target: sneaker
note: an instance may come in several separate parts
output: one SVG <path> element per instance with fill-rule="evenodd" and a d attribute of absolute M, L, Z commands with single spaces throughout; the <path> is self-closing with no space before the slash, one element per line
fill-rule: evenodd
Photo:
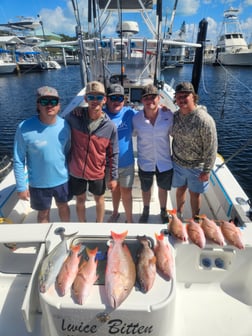
<path fill-rule="evenodd" d="M 166 211 L 165 210 L 161 210 L 160 215 L 161 220 L 163 224 L 165 224 L 169 223 L 169 217 Z"/>
<path fill-rule="evenodd" d="M 116 214 L 112 214 L 108 219 L 107 222 L 110 223 L 114 223 L 118 222 L 120 216 L 119 212 L 118 214 L 114 215 Z"/>
<path fill-rule="evenodd" d="M 148 222 L 149 214 L 150 213 L 145 212 L 144 211 L 140 217 L 138 222 L 141 223 L 147 223 Z"/>

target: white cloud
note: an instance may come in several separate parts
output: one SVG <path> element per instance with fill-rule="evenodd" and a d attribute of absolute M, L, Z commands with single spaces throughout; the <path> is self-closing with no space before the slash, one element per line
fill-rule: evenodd
<path fill-rule="evenodd" d="M 190 16 L 196 14 L 200 6 L 200 1 L 198 0 L 185 0 L 181 2 L 178 2 L 177 10 L 177 14 L 180 15 Z"/>
<path fill-rule="evenodd" d="M 61 7 L 57 7 L 53 10 L 49 9 L 42 9 L 39 14 L 40 15 L 40 19 L 43 23 L 43 25 L 46 31 L 50 31 L 56 33 L 63 33 L 71 36 L 75 35 L 75 27 L 76 23 L 75 22 L 74 17 L 66 16 Z"/>

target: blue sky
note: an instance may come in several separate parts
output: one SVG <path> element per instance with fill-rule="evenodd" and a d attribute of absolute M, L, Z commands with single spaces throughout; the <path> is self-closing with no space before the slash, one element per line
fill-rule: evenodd
<path fill-rule="evenodd" d="M 217 36 L 220 30 L 224 10 L 226 10 L 231 7 L 239 8 L 240 12 L 239 16 L 243 30 L 248 42 L 252 42 L 252 0 L 239 1 L 225 0 L 178 0 L 177 12 L 175 18 L 172 32 L 176 32 L 180 27 L 184 20 L 186 24 L 187 40 L 195 41 L 197 34 L 197 28 L 199 21 L 203 18 L 208 19 L 208 31 L 207 38 L 215 42 Z M 4 23 L 17 20 L 19 16 L 36 18 L 38 14 L 46 30 L 56 33 L 63 33 L 71 36 L 75 36 L 75 20 L 71 0 L 5 0 L 1 0 L 0 5 L 0 23 Z M 167 16 L 167 24 L 170 21 L 174 0 L 163 0 L 163 26 L 165 26 Z M 87 30 L 87 0 L 78 0 L 78 4 L 82 23 L 84 30 Z M 116 16 L 111 25 L 107 25 L 104 33 L 107 35 L 113 32 L 118 21 Z M 125 18 L 139 21 L 141 30 L 142 27 L 140 17 L 130 18 Z M 146 33 L 142 28 L 141 33 L 145 35 Z"/>

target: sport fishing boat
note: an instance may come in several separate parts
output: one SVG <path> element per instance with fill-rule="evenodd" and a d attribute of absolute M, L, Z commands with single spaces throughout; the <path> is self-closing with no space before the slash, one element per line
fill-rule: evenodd
<path fill-rule="evenodd" d="M 239 10 L 232 7 L 224 12 L 224 19 L 222 25 L 221 31 L 216 47 L 215 60 L 214 58 L 213 63 L 217 65 L 220 64 L 230 66 L 252 66 L 252 51 L 249 47 L 244 37 L 238 17 Z"/>
<path fill-rule="evenodd" d="M 15 188 L 15 178 L 12 170 L 0 184 L 0 212 L 1 216 L 0 237 L 0 335 L 37 336 L 125 335 L 186 336 L 216 335 L 228 336 L 232 334 L 240 336 L 249 335 L 252 329 L 251 311 L 252 301 L 252 268 L 251 264 L 252 242 L 252 211 L 249 199 L 228 168 L 225 161 L 219 156 L 211 173 L 209 190 L 203 195 L 201 212 L 203 221 L 207 219 L 214 221 L 216 228 L 220 229 L 224 222 L 228 229 L 233 221 L 231 234 L 220 242 L 209 239 L 201 246 L 186 237 L 183 241 L 170 234 L 170 225 L 161 223 L 157 186 L 153 186 L 148 224 L 136 224 L 143 208 L 139 179 L 136 173 L 133 191 L 133 213 L 134 223 L 126 223 L 122 205 L 119 210 L 121 214 L 118 223 L 106 223 L 113 210 L 110 190 L 105 193 L 105 223 L 95 223 L 95 204 L 91 194 L 87 201 L 87 223 L 78 223 L 75 210 L 75 200 L 70 201 L 71 223 L 60 223 L 55 204 L 51 212 L 51 222 L 47 224 L 36 223 L 37 214 L 29 207 L 29 202 L 18 200 Z M 129 31 L 135 32 L 137 25 L 122 22 L 119 26 L 124 33 L 120 38 L 100 39 L 95 35 L 87 40 L 78 39 L 83 52 L 83 78 L 102 81 L 106 84 L 119 82 L 124 85 L 129 103 L 141 108 L 140 95 L 142 86 L 150 82 L 158 85 L 163 102 L 174 110 L 172 87 L 160 81 L 158 73 L 160 50 L 163 42 L 154 34 L 155 38 L 133 38 Z M 119 262 L 121 254 L 126 259 L 132 258 L 133 264 L 138 264 L 140 242 L 139 235 L 147 238 L 150 248 L 154 248 L 156 257 L 151 261 L 158 260 L 157 247 L 162 242 L 168 249 L 172 272 L 167 279 L 159 272 L 155 272 L 153 287 L 144 293 L 134 281 L 134 270 L 125 266 L 122 272 L 133 285 L 130 289 L 123 287 L 127 295 L 118 305 L 108 298 L 108 280 L 114 275 L 107 266 L 111 261 L 110 250 L 117 246 L 119 252 L 113 256 Z M 97 269 L 98 274 L 85 302 L 76 301 L 76 292 L 70 288 L 64 295 L 58 291 L 58 279 L 61 268 L 72 254 L 77 258 L 75 249 L 80 245 L 84 263 L 93 262 L 91 251 L 96 251 Z M 154 5 L 152 1 L 128 1 L 121 1 L 121 10 L 141 12 L 146 15 Z M 96 4 L 102 14 L 118 12 L 117 2 L 100 0 Z M 65 109 L 64 116 L 83 101 L 84 88 Z M 168 210 L 175 209 L 175 190 L 170 190 Z M 183 228 L 187 228 L 186 223 L 191 216 L 190 204 L 186 203 Z M 124 244 L 116 245 L 124 232 Z M 78 20 L 77 4 L 73 1 Z M 240 237 L 239 243 L 231 237 Z M 99 18 L 100 27 L 105 26 Z M 152 26 L 145 16 L 145 22 Z M 118 285 L 113 290 L 121 290 Z M 199 42 L 195 47 L 202 46 Z M 122 253 L 127 248 L 128 252 Z"/>

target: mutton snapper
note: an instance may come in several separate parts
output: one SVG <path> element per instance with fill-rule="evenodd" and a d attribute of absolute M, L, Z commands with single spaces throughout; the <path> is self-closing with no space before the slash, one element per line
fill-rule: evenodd
<path fill-rule="evenodd" d="M 63 235 L 62 240 L 44 259 L 42 263 L 38 279 L 39 289 L 41 293 L 45 293 L 53 283 L 55 283 L 56 278 L 62 266 L 62 265 L 68 254 L 67 242 L 66 241 L 76 235 L 77 231 L 76 233 L 68 235 Z"/>
<path fill-rule="evenodd" d="M 98 275 L 96 274 L 97 270 L 98 260 L 95 259 L 98 251 L 98 247 L 96 247 L 96 248 L 92 250 L 88 248 L 86 248 L 86 252 L 88 256 L 88 260 L 84 260 L 81 264 L 75 279 L 73 283 L 73 291 L 76 302 L 81 305 L 85 302 L 90 293 L 92 287 L 95 282 L 98 278 Z"/>
<path fill-rule="evenodd" d="M 79 268 L 79 264 L 81 257 L 80 252 L 81 248 L 81 244 L 77 244 L 79 245 L 71 246 L 71 247 L 70 251 L 59 272 L 56 279 L 56 287 L 58 292 L 60 296 L 64 296 L 70 289 L 78 272 Z"/>
<path fill-rule="evenodd" d="M 147 293 L 153 286 L 155 280 L 156 274 L 156 258 L 153 251 L 150 246 L 150 242 L 146 236 L 142 236 L 144 237 L 137 237 L 139 241 L 141 244 L 141 248 L 138 253 L 137 258 L 137 280 L 139 284 L 141 292 Z"/>
<path fill-rule="evenodd" d="M 127 235 L 128 231 L 118 234 L 112 231 L 111 230 L 111 235 L 113 240 L 110 244 L 108 251 L 107 259 L 107 263 L 105 273 L 105 289 L 109 304 L 112 308 L 116 308 L 127 298 L 131 291 L 135 283 L 136 279 L 136 268 L 129 249 L 125 243 L 124 245 L 124 241 Z"/>

